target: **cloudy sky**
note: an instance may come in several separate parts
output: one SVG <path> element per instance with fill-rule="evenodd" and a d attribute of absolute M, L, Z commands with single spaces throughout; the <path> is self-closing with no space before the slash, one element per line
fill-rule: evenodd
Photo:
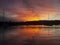
<path fill-rule="evenodd" d="M 14 19 L 18 21 L 27 21 L 40 20 L 60 20 L 60 0 L 0 0 L 0 16 L 4 16 L 3 15 L 2 13 L 4 9 L 5 15 L 4 17 Z"/>

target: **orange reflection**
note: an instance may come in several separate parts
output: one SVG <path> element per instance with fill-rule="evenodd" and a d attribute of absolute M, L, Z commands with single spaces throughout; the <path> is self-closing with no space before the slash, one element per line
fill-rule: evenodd
<path fill-rule="evenodd" d="M 39 29 L 38 28 L 28 28 L 26 29 L 26 28 L 22 29 L 22 31 L 18 33 L 21 33 L 19 34 L 21 37 L 27 38 L 27 39 L 32 39 L 36 35 L 36 33 L 38 33 Z M 21 34 L 21 35 L 20 34 Z"/>
<path fill-rule="evenodd" d="M 37 28 L 32 27 L 34 28 L 26 27 L 28 28 L 24 27 L 19 27 L 10 32 L 6 33 L 7 36 L 5 37 L 15 38 L 13 37 L 22 39 L 26 40 L 24 39 L 54 39 L 55 34 L 55 30 L 54 29 L 52 30 L 48 30 L 48 28 L 41 28 L 35 27 Z M 12 35 L 11 36 L 11 34 L 12 34 Z"/>
<path fill-rule="evenodd" d="M 36 28 L 33 27 L 33 28 L 28 27 L 26 28 L 26 27 L 22 27 L 20 28 L 19 26 L 18 28 L 13 30 L 12 32 L 8 32 L 12 34 L 13 33 L 13 36 L 10 37 L 12 37 L 16 35 L 16 37 L 19 37 L 19 38 L 24 38 L 24 39 L 26 38 L 26 39 L 32 39 L 32 38 L 36 38 L 39 37 L 39 39 L 53 39 L 54 36 L 55 36 L 55 30 L 48 30 L 48 28 L 38 28 L 38 27 Z M 16 34 L 14 35 L 14 34 Z M 8 33 L 7 33 L 8 34 Z M 10 36 L 10 35 L 9 35 Z"/>
<path fill-rule="evenodd" d="M 34 45 L 36 41 L 37 44 L 39 42 L 40 45 L 40 41 L 48 43 L 46 41 L 50 42 L 48 41 L 52 40 L 51 41 L 57 38 L 53 36 L 56 36 L 55 31 L 55 29 L 53 29 L 49 28 L 52 30 L 50 30 L 47 28 L 42 28 L 34 27 L 36 28 L 32 27 L 34 28 L 30 27 L 17 27 L 14 29 L 11 30 L 13 31 L 9 31 L 5 33 L 5 39 L 11 42 L 14 42 L 15 45 L 15 42 L 19 42 L 19 44 L 23 44 L 23 43 L 31 41 Z"/>

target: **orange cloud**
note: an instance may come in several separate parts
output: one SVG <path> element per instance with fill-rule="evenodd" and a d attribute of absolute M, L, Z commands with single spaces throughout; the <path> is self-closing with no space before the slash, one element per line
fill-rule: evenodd
<path fill-rule="evenodd" d="M 40 20 L 48 20 L 48 14 L 52 20 L 51 16 L 52 17 L 55 16 L 57 12 L 60 12 L 60 9 L 57 9 L 55 3 L 56 5 L 56 1 L 52 0 L 16 0 L 12 3 L 7 5 L 7 11 L 15 15 L 17 17 L 12 16 L 14 17 L 10 16 L 13 18 L 19 21 L 27 21 Z M 8 16 L 9 16 L 9 15 L 8 14 Z"/>

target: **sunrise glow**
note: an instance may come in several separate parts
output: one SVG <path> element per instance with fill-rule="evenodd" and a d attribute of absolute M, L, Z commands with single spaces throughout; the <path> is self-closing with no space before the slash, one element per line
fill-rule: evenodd
<path fill-rule="evenodd" d="M 8 3 L 7 5 L 5 0 L 4 5 L 1 6 L 0 9 L 0 17 L 3 16 L 2 12 L 4 8 L 5 16 L 5 17 L 13 19 L 17 21 L 33 21 L 37 20 L 35 21 L 42 20 L 60 20 L 60 4 L 58 0 L 28 0 L 30 1 L 26 0 L 14 0 L 13 2 L 9 1 L 8 0 L 9 4 Z M 3 3 L 3 1 L 1 2 Z M 2 11 L 1 12 L 1 10 L 2 10 Z"/>

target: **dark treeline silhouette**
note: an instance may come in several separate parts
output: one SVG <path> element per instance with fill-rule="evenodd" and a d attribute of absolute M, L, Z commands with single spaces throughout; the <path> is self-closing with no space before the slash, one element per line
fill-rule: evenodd
<path fill-rule="evenodd" d="M 0 22 L 1 27 L 2 26 L 6 25 L 6 26 L 10 25 L 8 26 L 20 25 L 49 25 L 47 26 L 56 25 L 60 25 L 60 20 L 41 20 L 37 21 L 32 21 L 20 22 Z"/>

